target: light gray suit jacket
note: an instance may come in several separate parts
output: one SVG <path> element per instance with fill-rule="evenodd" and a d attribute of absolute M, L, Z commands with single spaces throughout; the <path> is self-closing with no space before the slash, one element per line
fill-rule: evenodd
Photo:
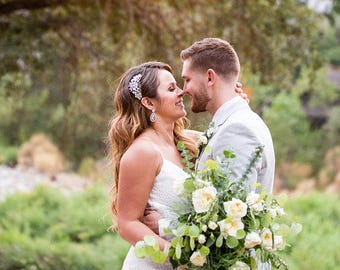
<path fill-rule="evenodd" d="M 196 162 L 196 168 L 200 169 L 204 166 L 206 159 L 211 159 L 216 160 L 216 156 L 223 156 L 223 150 L 231 150 L 236 156 L 233 162 L 232 168 L 237 178 L 242 177 L 251 159 L 252 154 L 257 146 L 263 145 L 264 149 L 261 158 L 248 176 L 250 183 L 250 189 L 255 190 L 252 184 L 261 183 L 259 190 L 266 188 L 268 193 L 271 193 L 273 188 L 275 164 L 275 158 L 272 138 L 269 129 L 260 117 L 256 113 L 252 111 L 247 102 L 243 99 L 239 97 L 235 98 L 227 102 L 220 107 L 215 114 L 212 120 L 214 124 L 214 134 L 209 141 L 207 146 Z"/>

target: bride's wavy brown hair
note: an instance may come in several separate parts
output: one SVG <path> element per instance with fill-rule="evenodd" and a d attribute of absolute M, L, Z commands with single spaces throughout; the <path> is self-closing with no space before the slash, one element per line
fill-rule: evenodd
<path fill-rule="evenodd" d="M 117 189 L 118 185 L 120 161 L 122 156 L 135 139 L 146 129 L 150 127 L 151 123 L 149 118 L 150 113 L 133 94 L 129 92 L 128 85 L 131 79 L 138 74 L 143 74 L 140 81 L 142 97 L 146 97 L 158 99 L 157 89 L 160 83 L 158 77 L 159 70 L 166 70 L 172 73 L 171 66 L 161 62 L 147 62 L 135 67 L 131 68 L 122 75 L 114 97 L 114 105 L 116 109 L 115 116 L 110 120 L 109 139 L 109 159 L 114 171 L 115 184 L 113 188 L 113 199 L 111 205 L 113 216 L 117 215 L 116 205 Z M 194 140 L 184 134 L 184 129 L 189 126 L 189 120 L 184 117 L 179 119 L 175 122 L 174 131 L 175 143 L 182 140 L 194 158 L 198 151 L 196 146 Z"/>

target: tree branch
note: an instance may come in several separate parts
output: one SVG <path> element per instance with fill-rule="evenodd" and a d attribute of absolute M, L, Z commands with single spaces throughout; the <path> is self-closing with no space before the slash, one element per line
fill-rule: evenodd
<path fill-rule="evenodd" d="M 0 3 L 0 15 L 2 15 L 9 14 L 18 10 L 26 9 L 27 10 L 34 10 L 49 7 L 53 7 L 66 4 L 70 0 L 29 0 L 31 1 L 23 0 L 14 0 L 16 1 L 11 1 L 4 3 Z"/>

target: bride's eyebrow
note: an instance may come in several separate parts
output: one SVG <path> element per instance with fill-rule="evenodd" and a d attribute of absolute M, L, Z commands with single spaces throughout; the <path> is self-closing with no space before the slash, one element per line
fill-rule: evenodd
<path fill-rule="evenodd" d="M 167 85 L 170 87 L 176 87 L 177 85 L 177 83 L 175 82 L 171 82 Z"/>

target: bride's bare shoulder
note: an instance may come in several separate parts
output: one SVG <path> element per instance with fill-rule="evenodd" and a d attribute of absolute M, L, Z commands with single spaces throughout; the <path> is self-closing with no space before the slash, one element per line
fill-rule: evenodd
<path fill-rule="evenodd" d="M 137 164 L 142 164 L 146 165 L 149 164 L 153 164 L 157 165 L 157 164 L 161 163 L 161 156 L 159 152 L 153 143 L 151 139 L 147 136 L 140 136 L 133 142 L 123 155 L 122 158 L 121 162 L 130 164 L 134 164 L 134 166 Z"/>

